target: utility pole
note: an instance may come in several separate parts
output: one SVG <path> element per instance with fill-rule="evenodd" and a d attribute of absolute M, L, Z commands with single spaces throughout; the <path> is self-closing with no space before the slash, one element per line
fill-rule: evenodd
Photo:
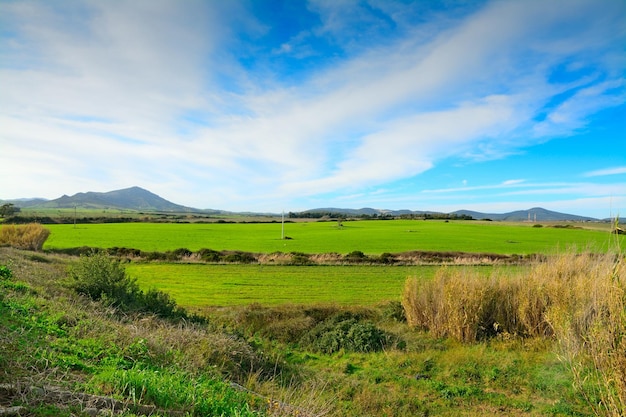
<path fill-rule="evenodd" d="M 76 223 L 77 211 L 77 207 L 75 204 L 74 210 L 75 208 L 74 213 L 74 230 L 76 227 Z"/>
<path fill-rule="evenodd" d="M 282 212 L 281 233 L 281 240 L 284 240 L 285 237 L 284 232 L 284 209 Z"/>

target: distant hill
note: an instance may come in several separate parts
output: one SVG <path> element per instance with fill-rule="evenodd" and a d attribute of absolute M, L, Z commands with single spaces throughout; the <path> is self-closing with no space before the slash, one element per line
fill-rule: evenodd
<path fill-rule="evenodd" d="M 335 208 L 319 208 L 308 210 L 302 213 L 327 213 L 342 214 L 348 216 L 360 216 L 365 215 L 369 216 L 378 215 L 389 215 L 393 216 L 410 215 L 421 216 L 426 214 L 435 215 L 443 215 L 447 214 L 461 216 L 465 215 L 470 216 L 475 220 L 486 219 L 501 221 L 523 221 L 528 220 L 535 221 L 598 221 L 598 219 L 582 216 L 551 211 L 543 208 L 536 207 L 526 210 L 522 210 L 505 213 L 485 213 L 467 210 L 460 210 L 449 213 L 443 213 L 431 211 L 391 210 L 384 210 L 368 208 L 357 209 Z"/>
<path fill-rule="evenodd" d="M 67 208 L 110 209 L 129 210 L 147 212 L 159 212 L 223 214 L 262 215 L 258 213 L 238 213 L 207 209 L 198 209 L 175 204 L 145 189 L 136 186 L 129 188 L 107 192 L 92 192 L 78 193 L 72 196 L 63 195 L 62 197 L 52 200 L 47 200 L 39 198 L 4 200 L 0 200 L 1 204 L 11 203 L 20 208 Z M 292 214 L 340 214 L 351 217 L 388 215 L 393 216 L 413 215 L 417 216 L 432 215 L 471 216 L 474 220 L 487 219 L 499 221 L 599 221 L 599 219 L 551 211 L 538 207 L 505 213 L 485 213 L 467 210 L 461 210 L 450 213 L 443 213 L 431 211 L 391 210 L 368 208 L 353 209 L 345 208 L 328 207 L 312 209 Z M 270 213 L 263 213 L 263 215 L 270 215 Z"/>
<path fill-rule="evenodd" d="M 527 220 L 536 221 L 598 221 L 598 219 L 570 214 L 557 212 L 538 207 L 535 207 L 530 209 L 498 214 L 499 213 L 484 213 L 466 210 L 462 210 L 456 211 L 450 214 L 462 214 L 469 215 L 475 219 L 488 219 L 502 221 L 523 221 Z"/>
<path fill-rule="evenodd" d="M 78 193 L 72 196 L 63 195 L 62 197 L 52 200 L 45 201 L 35 205 L 29 204 L 25 206 L 18 203 L 14 204 L 19 207 L 46 208 L 72 208 L 76 207 L 92 209 L 116 209 L 142 211 L 175 212 L 191 212 L 200 211 L 195 209 L 173 203 L 151 192 L 139 187 L 133 187 L 124 189 L 101 193 L 102 192 L 92 192 Z"/>
<path fill-rule="evenodd" d="M 12 204 L 17 207 L 23 208 L 35 206 L 45 203 L 50 200 L 42 198 L 22 198 L 18 199 L 0 200 L 0 204 Z"/>

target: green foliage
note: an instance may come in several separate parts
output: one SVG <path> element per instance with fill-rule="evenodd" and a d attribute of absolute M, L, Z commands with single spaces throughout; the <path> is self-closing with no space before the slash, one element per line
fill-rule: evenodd
<path fill-rule="evenodd" d="M 310 255 L 300 252 L 292 252 L 291 255 L 291 259 L 289 263 L 289 265 L 312 265 L 313 263 L 314 262 L 310 259 Z"/>
<path fill-rule="evenodd" d="M 0 265 L 0 279 L 7 279 L 7 280 L 12 278 L 12 272 L 10 268 L 8 266 L 4 265 Z"/>
<path fill-rule="evenodd" d="M 365 255 L 362 251 L 358 250 L 356 250 L 347 254 L 344 258 L 346 260 L 350 262 L 356 263 L 365 262 L 369 259 L 367 255 Z"/>
<path fill-rule="evenodd" d="M 210 249 L 203 248 L 198 251 L 198 254 L 201 260 L 205 262 L 220 262 L 222 258 L 222 256 L 220 252 Z"/>
<path fill-rule="evenodd" d="M 383 306 L 382 313 L 384 318 L 398 322 L 406 322 L 406 318 L 404 308 L 400 301 L 390 301 Z"/>
<path fill-rule="evenodd" d="M 135 280 L 129 277 L 119 260 L 109 257 L 105 252 L 101 251 L 81 256 L 79 260 L 70 266 L 68 274 L 70 279 L 70 287 L 80 294 L 88 297 L 95 301 L 102 301 L 119 309 L 126 312 L 139 312 L 155 314 L 160 317 L 173 319 L 188 318 L 198 321 L 204 321 L 198 316 L 188 316 L 185 310 L 177 306 L 176 302 L 167 293 L 154 289 L 150 289 L 145 292 L 140 289 Z"/>
<path fill-rule="evenodd" d="M 165 318 L 183 318 L 187 317 L 186 311 L 177 306 L 176 302 L 166 293 L 155 289 L 150 289 L 140 295 L 138 302 L 141 306 L 141 311 L 149 312 Z"/>
<path fill-rule="evenodd" d="M 256 262 L 257 260 L 251 253 L 239 251 L 234 251 L 224 255 L 222 259 L 224 262 L 235 263 L 241 263 L 245 264 L 252 263 Z"/>
<path fill-rule="evenodd" d="M 139 288 L 134 280 L 128 277 L 123 266 L 117 261 L 111 258 L 103 252 L 93 252 L 87 256 L 81 256 L 79 261 L 71 265 L 68 272 L 69 277 L 71 280 L 71 287 L 78 293 L 87 296 L 96 301 L 104 299 L 117 306 L 128 308 L 134 303 L 139 293 Z"/>
<path fill-rule="evenodd" d="M 388 346 L 394 341 L 394 338 L 377 327 L 371 322 L 359 320 L 358 315 L 345 312 L 323 321 L 302 337 L 301 344 L 313 350 L 328 354 L 334 353 L 343 350 L 351 352 L 374 352 L 379 351 Z"/>
<path fill-rule="evenodd" d="M 91 383 L 98 386 L 106 385 L 128 398 L 134 403 L 151 403 L 162 409 L 186 411 L 193 416 L 257 416 L 262 415 L 251 409 L 248 403 L 249 397 L 244 393 L 236 390 L 227 383 L 212 378 L 198 377 L 180 372 L 174 374 L 147 369 L 134 368 L 127 370 L 106 370 L 95 377 Z"/>
<path fill-rule="evenodd" d="M 0 207 L 0 217 L 9 217 L 20 211 L 20 207 L 15 207 L 14 204 L 10 203 L 5 203 L 7 204 L 2 204 Z"/>

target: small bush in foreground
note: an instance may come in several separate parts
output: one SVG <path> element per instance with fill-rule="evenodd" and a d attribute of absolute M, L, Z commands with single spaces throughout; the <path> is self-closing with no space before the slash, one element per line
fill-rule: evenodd
<path fill-rule="evenodd" d="M 328 354 L 334 353 L 343 350 L 353 352 L 373 352 L 380 351 L 395 342 L 395 338 L 382 330 L 376 327 L 373 323 L 359 320 L 348 313 L 341 313 L 319 324 L 309 331 L 301 340 L 302 345 L 316 351 Z"/>
<path fill-rule="evenodd" d="M 32 224 L 20 225 L 4 225 L 0 230 L 0 245 L 9 246 L 20 249 L 40 251 L 51 232 L 38 223 L 30 223 Z"/>
<path fill-rule="evenodd" d="M 103 252 L 93 252 L 87 256 L 83 255 L 69 268 L 70 286 L 78 293 L 86 296 L 95 301 L 102 301 L 119 309 L 126 312 L 138 312 L 151 313 L 160 317 L 177 319 L 182 318 L 189 318 L 202 321 L 200 317 L 189 317 L 184 309 L 177 306 L 175 301 L 166 293 L 153 289 L 144 292 L 140 290 L 135 280 L 129 277 L 119 260 L 111 258 Z"/>

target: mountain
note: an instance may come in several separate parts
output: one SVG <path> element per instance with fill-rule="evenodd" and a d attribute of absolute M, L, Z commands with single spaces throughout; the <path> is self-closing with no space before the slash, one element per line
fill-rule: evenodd
<path fill-rule="evenodd" d="M 42 198 L 20 198 L 18 199 L 0 200 L 0 204 L 12 204 L 17 207 L 25 208 L 40 205 L 50 200 Z"/>
<path fill-rule="evenodd" d="M 456 211 L 450 214 L 468 215 L 477 220 L 484 219 L 488 219 L 502 221 L 525 221 L 529 220 L 534 221 L 596 221 L 599 219 L 552 211 L 539 207 L 535 207 L 527 210 L 521 210 L 505 213 L 484 213 L 466 210 L 462 210 Z"/>
<path fill-rule="evenodd" d="M 501 221 L 524 221 L 528 220 L 535 221 L 598 221 L 598 219 L 570 214 L 557 212 L 538 207 L 526 210 L 522 210 L 505 213 L 485 213 L 467 210 L 460 210 L 449 213 L 442 213 L 431 211 L 391 210 L 384 210 L 368 208 L 357 209 L 335 208 L 318 208 L 305 211 L 302 213 L 330 213 L 341 214 L 349 216 L 376 215 L 389 215 L 393 216 L 410 215 L 421 216 L 425 214 L 435 215 L 470 216 L 475 220 L 486 219 Z"/>
<path fill-rule="evenodd" d="M 193 212 L 198 210 L 176 204 L 164 199 L 157 195 L 139 187 L 133 187 L 124 189 L 101 193 L 102 192 L 92 192 L 78 193 L 72 196 L 63 195 L 62 197 L 36 205 L 35 207 L 48 208 L 71 208 L 78 207 L 83 208 L 106 209 L 118 209 L 142 211 L 177 212 Z"/>
<path fill-rule="evenodd" d="M 173 203 L 145 189 L 136 186 L 130 188 L 101 193 L 102 192 L 92 192 L 78 193 L 72 196 L 63 195 L 62 197 L 53 200 L 37 199 L 24 199 L 0 200 L 1 204 L 11 203 L 20 208 L 70 208 L 115 209 L 154 212 L 196 212 L 208 214 L 236 214 L 259 215 L 259 213 L 240 213 L 226 212 L 219 210 L 204 210 L 187 207 Z M 296 214 L 324 214 L 331 213 L 357 217 L 362 216 L 387 215 L 394 216 L 413 215 L 417 216 L 430 215 L 471 216 L 474 220 L 487 219 L 500 221 L 600 221 L 594 218 L 557 212 L 538 207 L 505 213 L 485 213 L 467 210 L 461 210 L 450 213 L 442 213 L 431 211 L 393 210 L 385 210 L 370 208 L 364 208 L 356 209 L 328 207 L 307 210 Z"/>

